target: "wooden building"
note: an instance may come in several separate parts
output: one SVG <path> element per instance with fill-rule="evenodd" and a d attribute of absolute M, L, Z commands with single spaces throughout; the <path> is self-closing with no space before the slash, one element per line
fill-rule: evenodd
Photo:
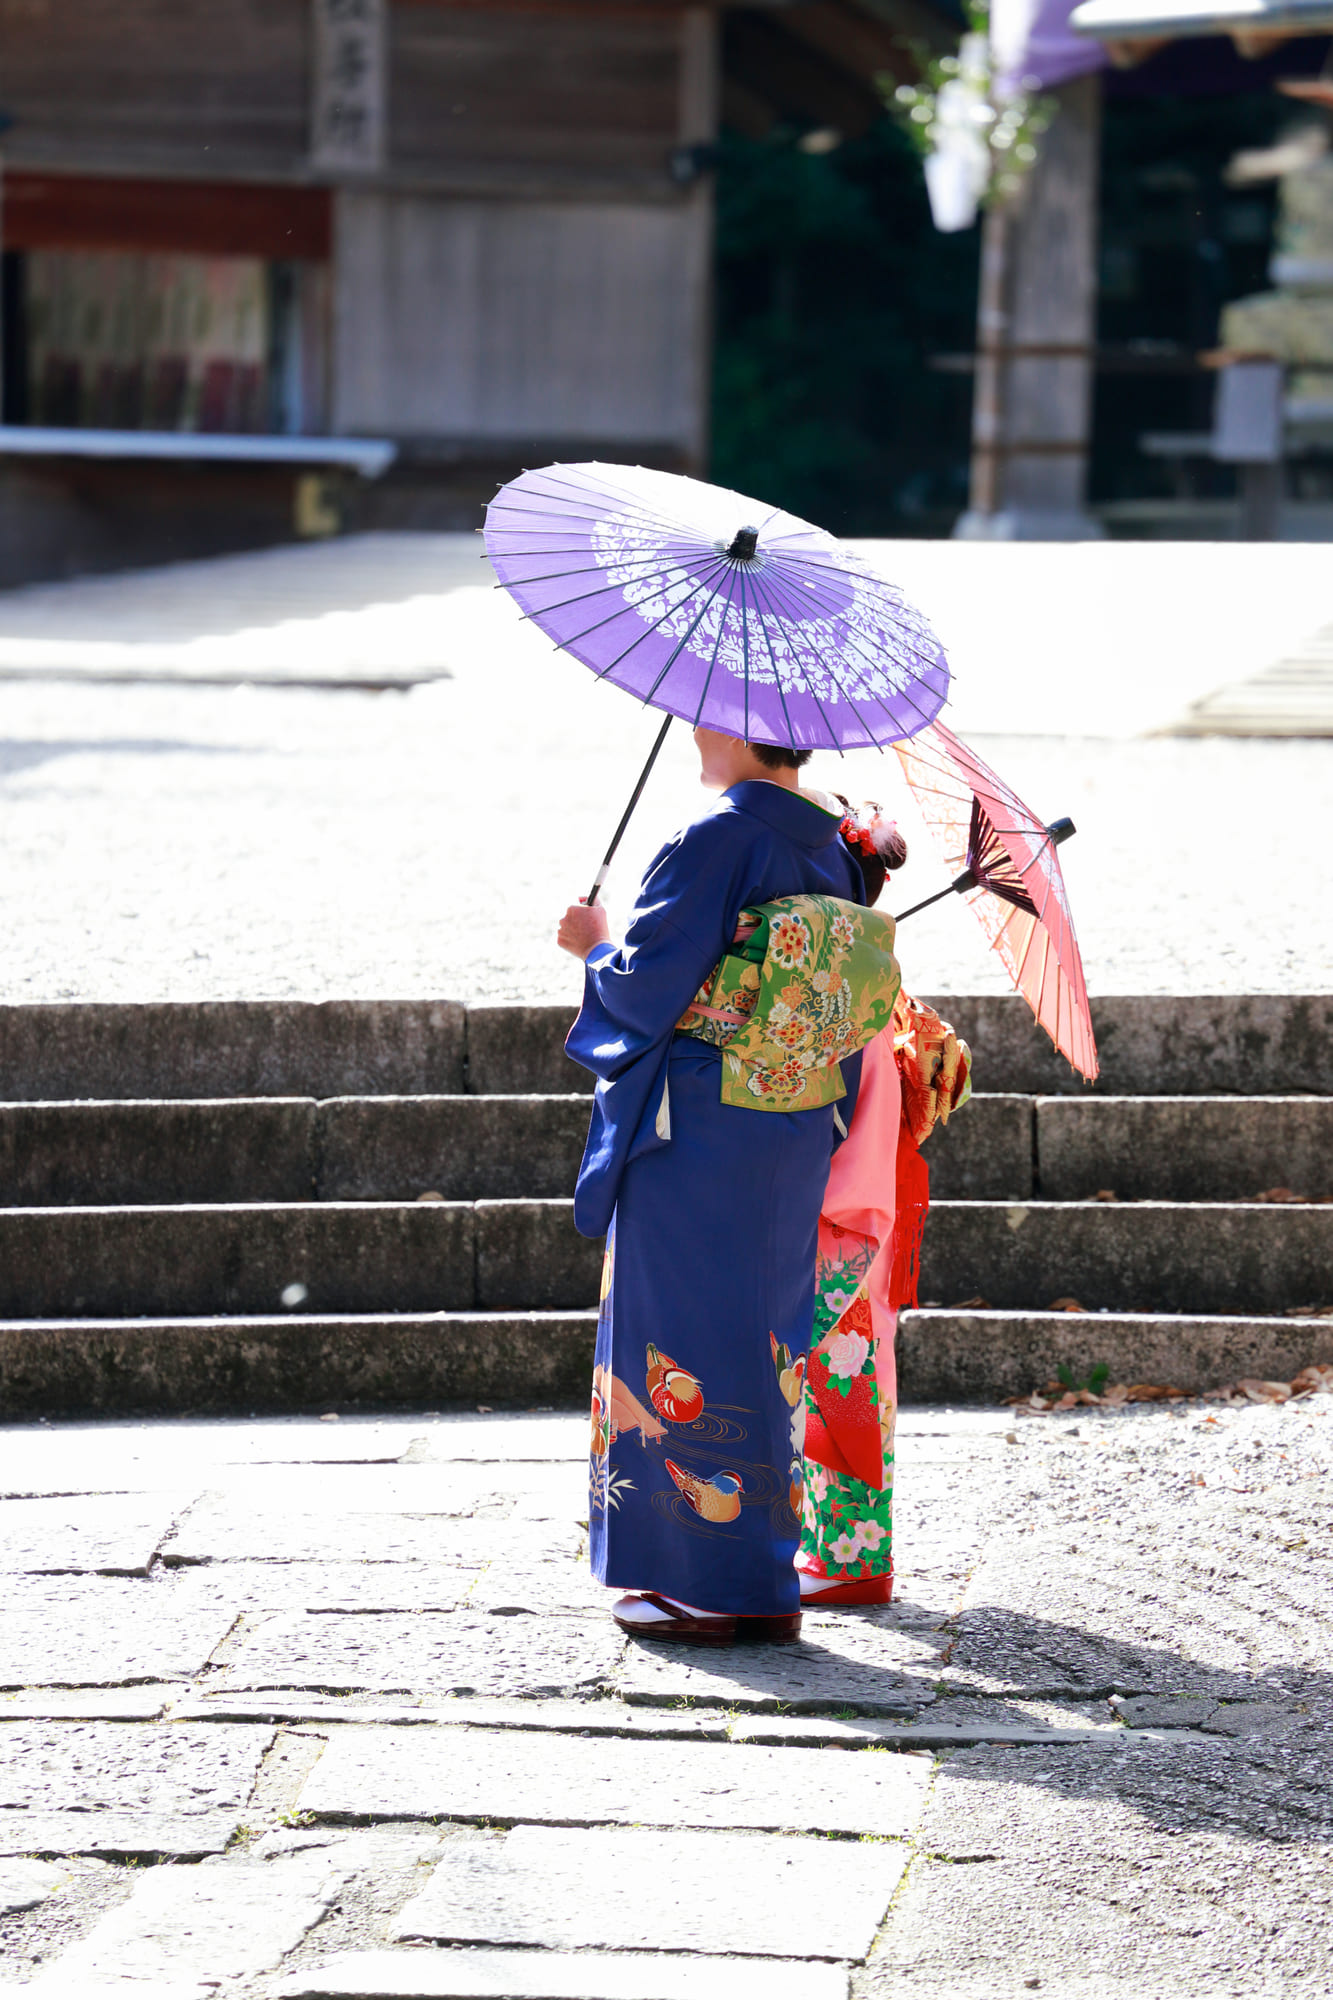
<path fill-rule="evenodd" d="M 398 447 L 395 474 L 361 515 L 406 524 L 475 519 L 476 498 L 525 457 L 600 454 L 697 469 L 706 453 L 710 199 L 697 148 L 713 139 L 718 117 L 718 25 L 712 8 L 666 0 L 4 0 L 0 7 L 0 109 L 10 122 L 3 138 L 5 578 L 159 554 L 163 530 L 178 553 L 266 538 L 304 504 L 308 525 L 328 524 L 305 474 L 274 470 L 266 438 L 383 438 Z M 35 458 L 24 430 L 180 436 L 169 457 L 86 452 L 91 436 Z"/>
<path fill-rule="evenodd" d="M 926 0 L 758 0 L 738 8 L 673 0 L 0 0 L 0 114 L 3 118 L 3 403 L 0 430 L 0 582 L 238 546 L 355 521 L 401 526 L 473 525 L 496 480 L 542 457 L 605 456 L 700 472 L 707 463 L 712 195 L 708 156 L 722 116 L 752 135 L 780 120 L 855 132 L 880 113 L 876 75 L 906 72 L 905 33 L 939 41 L 945 25 Z M 346 440 L 380 441 L 359 458 Z M 393 459 L 383 479 L 357 478 Z"/>

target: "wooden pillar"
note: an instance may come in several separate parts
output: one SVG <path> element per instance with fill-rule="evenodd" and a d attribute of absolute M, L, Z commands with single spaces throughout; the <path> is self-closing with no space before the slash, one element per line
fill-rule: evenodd
<path fill-rule="evenodd" d="M 1100 80 L 1090 75 L 1058 89 L 1059 111 L 1040 143 L 1040 157 L 1015 203 L 988 211 L 984 224 L 978 316 L 970 505 L 954 530 L 960 538 L 1065 540 L 1096 537 L 1103 531 L 1085 508 L 1096 318 L 1096 266 L 1100 123 Z"/>

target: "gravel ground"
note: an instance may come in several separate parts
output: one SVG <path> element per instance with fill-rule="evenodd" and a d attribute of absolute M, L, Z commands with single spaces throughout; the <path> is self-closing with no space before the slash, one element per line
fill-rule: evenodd
<path fill-rule="evenodd" d="M 0 602 L 0 835 L 5 847 L 3 1000 L 387 997 L 575 1001 L 578 971 L 550 942 L 555 915 L 586 887 L 656 725 L 518 623 L 505 597 L 473 582 L 476 546 L 465 537 L 383 537 L 10 594 Z M 937 620 L 958 671 L 954 723 L 1045 814 L 1072 813 L 1080 836 L 1062 852 L 1093 993 L 1324 991 L 1333 987 L 1323 840 L 1333 743 L 1160 735 L 1193 697 L 1263 665 L 1330 614 L 1326 549 L 1129 545 L 994 549 L 982 545 L 878 544 L 874 552 Z M 1002 992 L 1006 985 L 965 908 L 950 903 L 905 927 L 900 951 L 909 981 L 925 992 Z M 610 885 L 612 917 L 624 914 L 645 859 L 700 802 L 689 743 L 681 729 L 655 774 Z M 891 757 L 817 758 L 812 781 L 882 798 L 915 825 Z M 243 683 L 243 676 L 339 680 L 375 674 L 437 677 L 401 693 Z M 922 836 L 889 898 L 901 908 L 944 883 Z M 201 673 L 242 685 L 189 685 Z"/>
<path fill-rule="evenodd" d="M 893 1607 L 809 1616 L 799 1645 L 708 1654 L 621 1642 L 581 1581 L 583 1557 L 556 1552 L 554 1530 L 586 1509 L 579 1415 L 12 1426 L 0 1433 L 0 1541 L 11 1599 L 59 1588 L 70 1607 L 97 1596 L 108 1643 L 127 1647 L 123 1673 L 102 1646 L 90 1673 L 72 1650 L 48 1692 L 42 1643 L 0 1696 L 0 1986 L 82 1996 L 113 1990 L 277 2000 L 283 1995 L 519 1992 L 605 1996 L 747 1995 L 763 1961 L 725 1959 L 727 1898 L 751 1913 L 791 1867 L 774 1992 L 872 2000 L 897 1992 L 1002 2000 L 1037 1987 L 1060 2000 L 1244 2000 L 1325 1993 L 1333 1899 L 1333 1689 L 1327 1640 L 1333 1549 L 1333 1395 L 1281 1406 L 1138 1406 L 1049 1417 L 912 1408 L 900 1419 L 895 1537 L 900 1583 Z M 529 1540 L 523 1560 L 457 1571 L 458 1610 L 365 1615 L 343 1593 L 370 1518 L 407 1527 L 463 1509 Z M 42 1495 L 126 1490 L 149 1491 L 165 1520 L 151 1573 L 34 1575 L 7 1519 Z M 252 1507 L 259 1486 L 341 1528 L 339 1559 L 326 1565 L 228 1559 L 225 1517 Z M 144 1685 L 130 1652 L 189 1603 L 228 1629 L 204 1667 L 165 1686 Z M 642 1900 L 600 1929 L 606 1899 L 577 1870 L 604 1853 L 607 1866 L 648 1867 Z M 376 1535 L 385 1604 L 416 1588 L 405 1536 L 402 1560 Z M 503 1953 L 493 1990 L 440 1948 L 466 1941 Z M 859 1796 L 884 1832 L 848 1847 L 825 1838 Z M 487 1695 L 489 1664 L 502 1653 L 527 1674 L 526 1697 Z M 593 1678 L 561 1690 L 574 1626 Z M 191 1521 L 217 1545 L 172 1568 Z M 433 1977 L 460 1985 L 412 1986 L 425 1935 Z M 296 1616 L 306 1636 L 285 1671 L 283 1633 Z M 666 1957 L 632 1962 L 596 1953 L 627 1944 Z M 545 1950 L 592 1951 L 578 1977 Z"/>

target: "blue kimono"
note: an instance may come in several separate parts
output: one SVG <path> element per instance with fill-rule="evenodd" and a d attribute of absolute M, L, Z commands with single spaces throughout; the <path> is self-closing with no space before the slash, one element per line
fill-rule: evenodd
<path fill-rule="evenodd" d="M 742 908 L 780 896 L 814 892 L 864 903 L 861 870 L 840 836 L 838 819 L 778 784 L 747 781 L 733 787 L 658 854 L 645 877 L 623 946 L 598 946 L 587 958 L 584 1003 L 567 1042 L 569 1054 L 599 1078 L 575 1202 L 576 1225 L 588 1236 L 608 1232 L 594 1376 L 590 1516 L 592 1568 L 599 1581 L 622 1588 L 658 1592 L 711 1612 L 766 1616 L 797 1611 L 803 1421 L 802 1367 L 811 1336 L 818 1218 L 834 1141 L 835 1106 L 794 1113 L 731 1108 L 720 1103 L 720 1051 L 674 1027 L 729 945 Z M 849 1096 L 836 1108 L 848 1123 L 861 1061 L 858 1055 L 842 1065 Z"/>

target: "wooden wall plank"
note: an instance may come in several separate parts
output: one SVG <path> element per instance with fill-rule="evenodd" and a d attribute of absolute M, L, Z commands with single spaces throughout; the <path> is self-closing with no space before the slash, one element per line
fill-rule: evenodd
<path fill-rule="evenodd" d="M 517 441 L 525 437 L 674 442 L 693 458 L 702 432 L 699 357 L 706 339 L 708 240 L 706 209 L 692 203 L 664 206 L 468 202 L 343 192 L 337 197 L 334 362 L 336 429 L 411 437 Z"/>
<path fill-rule="evenodd" d="M 497 2 L 485 9 L 455 5 L 395 5 L 390 12 L 390 160 L 396 168 L 427 171 L 467 162 L 560 168 L 665 170 L 678 131 L 681 48 L 680 15 L 653 8 L 638 16 L 621 9 L 549 13 Z"/>
<path fill-rule="evenodd" d="M 305 158 L 308 132 L 308 0 L 28 0 L 0 11 L 0 66 L 4 106 L 15 121 L 5 140 L 6 158 L 16 164 L 213 174 L 290 172 Z"/>

